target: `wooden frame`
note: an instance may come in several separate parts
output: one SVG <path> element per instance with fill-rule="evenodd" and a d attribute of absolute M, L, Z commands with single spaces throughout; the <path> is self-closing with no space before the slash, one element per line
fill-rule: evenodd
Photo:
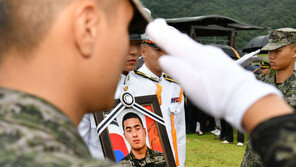
<path fill-rule="evenodd" d="M 128 107 L 127 107 L 122 111 L 121 112 L 123 116 L 124 112 L 129 112 L 129 110 L 134 110 L 133 112 L 137 114 L 142 114 L 140 118 L 145 117 L 144 123 L 145 122 L 150 122 L 147 119 L 154 121 L 154 129 L 156 126 L 157 132 L 158 133 L 153 133 L 159 136 L 162 151 L 159 151 L 164 153 L 164 155 L 166 162 L 166 166 L 172 167 L 176 166 L 172 151 L 166 130 L 165 126 L 162 124 L 149 118 L 145 115 L 132 108 Z M 119 162 L 118 157 L 120 156 L 116 156 L 114 150 L 109 132 L 109 128 L 112 128 L 110 123 L 110 125 L 102 131 L 100 135 L 100 139 L 102 146 L 103 152 L 105 157 L 115 162 Z M 156 95 L 149 95 L 151 96 L 147 96 L 135 97 L 135 103 L 136 103 L 144 107 L 151 108 L 152 112 L 154 112 L 154 113 L 162 118 L 162 115 L 158 100 Z M 101 121 L 103 121 L 110 112 L 100 112 L 94 114 L 96 122 L 97 127 Z M 149 139 L 149 141 L 148 139 L 149 145 L 151 141 L 152 144 L 149 146 L 153 145 L 153 140 L 150 140 L 151 137 L 147 135 Z M 115 106 L 117 106 L 120 102 L 120 100 L 116 100 Z M 116 121 L 117 117 L 113 120 L 114 125 L 116 125 Z M 146 130 L 147 134 L 151 132 L 153 130 L 149 131 L 146 127 Z M 120 116 L 118 116 L 119 118 L 120 120 Z M 121 131 L 123 131 L 122 128 Z M 160 146 L 159 143 L 158 146 Z"/>

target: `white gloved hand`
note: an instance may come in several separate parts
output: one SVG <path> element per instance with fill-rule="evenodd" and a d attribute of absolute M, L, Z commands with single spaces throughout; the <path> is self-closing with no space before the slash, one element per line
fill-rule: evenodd
<path fill-rule="evenodd" d="M 236 61 L 236 63 L 242 66 L 242 67 L 246 67 L 253 61 L 258 59 L 260 58 L 256 55 L 260 52 L 260 49 L 258 50 L 245 55 L 241 58 Z"/>
<path fill-rule="evenodd" d="M 163 70 L 172 75 L 181 85 L 184 88 L 185 92 L 195 104 L 210 114 L 215 117 L 223 117 L 236 128 L 241 131 L 243 131 L 241 122 L 245 113 L 250 106 L 259 99 L 269 94 L 277 94 L 281 96 L 281 93 L 274 87 L 257 80 L 252 73 L 246 71 L 241 67 L 235 63 L 220 49 L 213 46 L 208 46 L 202 45 L 194 41 L 186 35 L 181 33 L 177 30 L 167 25 L 164 19 L 156 19 L 147 26 L 146 32 L 153 41 L 167 52 L 170 56 L 162 56 L 159 60 Z"/>

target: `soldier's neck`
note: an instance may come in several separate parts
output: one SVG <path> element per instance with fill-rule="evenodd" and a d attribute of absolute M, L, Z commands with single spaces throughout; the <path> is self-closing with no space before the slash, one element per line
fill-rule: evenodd
<path fill-rule="evenodd" d="M 150 67 L 150 65 L 146 64 L 145 64 L 150 71 L 154 74 L 159 77 L 161 77 L 162 71 L 160 71 Z"/>
<path fill-rule="evenodd" d="M 37 62 L 39 61 L 28 61 L 21 59 L 16 59 L 12 56 L 6 56 L 4 61 L 2 61 L 0 69 L 1 73 L 0 86 L 3 87 L 21 91 L 30 94 L 34 95 L 43 99 L 49 102 L 62 111 L 65 115 L 69 117 L 72 122 L 77 126 L 82 118 L 86 110 L 83 104 L 79 103 L 80 99 L 79 94 L 72 90 L 77 90 L 74 82 L 69 75 L 62 75 L 66 73 L 62 73 L 60 72 L 68 70 L 62 66 L 59 67 L 58 63 L 45 63 L 43 62 L 51 62 L 49 61 L 42 61 L 43 63 Z M 52 64 L 57 64 L 57 66 L 52 67 Z M 32 59 L 35 57 L 32 55 Z M 44 56 L 38 56 L 41 57 L 46 57 Z"/>
<path fill-rule="evenodd" d="M 155 71 L 153 72 L 156 76 L 161 77 L 162 72 L 160 71 Z"/>
<path fill-rule="evenodd" d="M 128 75 L 129 71 L 122 71 L 122 74 L 126 76 Z"/>
<path fill-rule="evenodd" d="M 283 70 L 276 71 L 276 83 L 282 83 L 290 77 L 294 72 L 294 64 L 293 66 L 289 66 L 289 67 Z"/>
<path fill-rule="evenodd" d="M 147 145 L 145 145 L 142 149 L 138 150 L 132 150 L 132 152 L 135 158 L 138 159 L 142 159 L 146 157 L 147 151 Z"/>

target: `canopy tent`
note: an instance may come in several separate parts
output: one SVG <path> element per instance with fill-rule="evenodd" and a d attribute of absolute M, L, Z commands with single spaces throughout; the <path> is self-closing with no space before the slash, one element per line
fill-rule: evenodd
<path fill-rule="evenodd" d="M 205 15 L 207 16 L 188 17 L 178 18 L 174 18 L 166 19 L 168 23 L 168 24 L 189 35 L 194 39 L 196 39 L 202 37 L 213 37 L 215 38 L 211 40 L 207 39 L 203 39 L 204 41 L 208 40 L 209 41 L 213 41 L 214 44 L 216 42 L 214 41 L 223 42 L 230 46 L 234 47 L 235 45 L 236 35 L 236 31 L 241 30 L 264 30 L 265 28 L 244 23 L 238 21 L 228 17 L 217 15 Z M 228 39 L 220 39 L 216 39 L 216 37 L 225 37 Z M 198 41 L 203 43 L 202 39 L 201 41 Z"/>

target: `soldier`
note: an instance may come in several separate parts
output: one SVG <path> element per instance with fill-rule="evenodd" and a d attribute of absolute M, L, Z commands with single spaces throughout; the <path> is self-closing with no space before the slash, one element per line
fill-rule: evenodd
<path fill-rule="evenodd" d="M 270 64 L 267 62 L 262 61 L 260 64 L 261 74 L 265 75 L 269 75 L 270 74 L 271 68 Z"/>
<path fill-rule="evenodd" d="M 171 78 L 163 72 L 158 62 L 159 57 L 165 54 L 165 52 L 157 46 L 154 42 L 150 40 L 148 36 L 144 35 L 142 37 L 143 40 L 141 56 L 146 60 L 142 67 L 137 70 L 134 70 L 134 74 L 131 76 L 130 85 L 132 93 L 138 96 L 141 95 L 146 95 L 157 94 L 161 109 L 163 118 L 165 122 L 168 135 L 177 166 L 185 166 L 186 146 L 186 134 L 185 119 L 184 104 L 183 91 L 179 85 Z"/>
<path fill-rule="evenodd" d="M 129 80 L 130 76 L 129 72 L 133 70 L 136 66 L 138 59 L 140 55 L 141 35 L 142 34 L 135 34 L 135 33 L 130 35 L 130 44 L 128 54 L 125 61 L 124 60 L 124 65 L 122 73 L 120 75 L 120 80 L 117 86 L 117 89 L 115 95 L 115 99 L 119 98 L 122 93 L 123 92 L 128 90 L 128 88 L 127 84 Z M 95 119 L 94 120 L 94 115 L 92 113 L 88 113 L 86 114 L 85 114 L 82 120 L 79 124 L 78 129 L 79 132 L 89 149 L 92 156 L 93 157 L 99 159 L 104 159 L 104 156 L 102 148 L 99 137 L 97 133 Z"/>
<path fill-rule="evenodd" d="M 164 154 L 160 152 L 151 149 L 147 147 L 146 140 L 146 130 L 143 126 L 142 120 L 141 119 L 137 114 L 133 113 L 129 113 L 125 114 L 122 120 L 122 125 L 125 139 L 126 139 L 131 147 L 131 150 L 129 154 L 122 159 L 119 163 L 119 165 L 130 166 L 144 167 L 145 166 L 153 166 L 164 167 L 166 166 L 166 162 L 164 158 Z"/>
<path fill-rule="evenodd" d="M 169 56 L 162 56 L 159 60 L 162 68 L 169 73 L 181 83 L 186 93 L 193 101 L 197 105 L 202 109 L 213 116 L 224 118 L 235 127 L 241 131 L 245 130 L 251 136 L 254 148 L 260 155 L 266 166 L 284 166 L 291 167 L 296 165 L 296 152 L 295 148 L 296 140 L 296 114 L 292 114 L 293 110 L 282 98 L 281 92 L 273 86 L 262 82 L 256 79 L 252 73 L 247 72 L 241 67 L 230 59 L 220 50 L 214 47 L 202 45 L 197 43 L 189 37 L 170 27 L 166 23 L 164 19 L 157 19 L 148 25 L 146 31 L 151 38 L 169 54 Z M 212 62 L 216 62 L 216 66 L 211 66 Z"/>
<path fill-rule="evenodd" d="M 77 131 L 76 127 L 84 114 L 90 111 L 99 111 L 113 106 L 113 97 L 124 58 L 124 54 L 128 48 L 128 28 L 134 12 L 136 20 L 144 22 L 144 16 L 139 16 L 139 11 L 132 8 L 137 6 L 137 1 L 119 0 L 33 0 L 26 1 L 15 0 L 0 1 L 1 14 L 0 19 L 1 81 L 0 96 L 0 162 L 1 166 L 109 166 L 114 165 L 107 161 L 99 161 L 92 159 L 86 146 Z M 116 49 L 112 49 L 115 42 L 120 42 Z"/>
<path fill-rule="evenodd" d="M 141 38 L 141 34 L 134 34 L 130 35 L 130 44 L 129 53 L 125 62 L 124 69 L 121 75 L 121 78 L 120 83 L 117 88 L 115 95 L 115 98 L 119 98 L 122 93 L 129 90 L 128 83 L 130 79 L 130 76 L 132 72 L 136 67 L 137 63 L 141 53 L 141 43 L 142 39 Z"/>
<path fill-rule="evenodd" d="M 280 28 L 282 29 L 273 30 L 269 32 L 269 36 L 270 42 L 261 49 L 265 51 L 269 51 L 268 56 L 271 68 L 277 72 L 272 75 L 266 75 L 262 74 L 258 76 L 258 79 L 266 83 L 273 85 L 279 89 L 284 95 L 284 99 L 287 101 L 290 106 L 296 109 L 296 74 L 294 71 L 294 66 L 296 54 L 296 29 L 288 28 Z M 253 150 L 251 143 L 252 142 L 250 138 L 248 138 L 246 150 L 241 166 L 244 167 L 254 166 L 255 167 L 262 167 L 264 166 L 260 159 L 259 155 Z"/>

